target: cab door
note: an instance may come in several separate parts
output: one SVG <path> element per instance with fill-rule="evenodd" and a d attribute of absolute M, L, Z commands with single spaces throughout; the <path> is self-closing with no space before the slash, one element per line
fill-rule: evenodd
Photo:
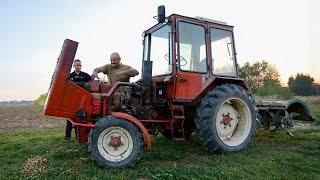
<path fill-rule="evenodd" d="M 208 68 L 206 40 L 206 36 L 205 25 L 201 24 L 190 21 L 181 20 L 177 22 L 177 54 L 178 68 L 175 81 L 175 95 L 174 93 L 175 100 L 184 100 L 189 101 L 195 99 L 197 95 L 201 90 L 202 87 L 205 83 L 208 76 Z"/>

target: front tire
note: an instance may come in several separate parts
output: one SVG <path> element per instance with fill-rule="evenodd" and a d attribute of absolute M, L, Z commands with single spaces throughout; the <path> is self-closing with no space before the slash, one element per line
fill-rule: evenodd
<path fill-rule="evenodd" d="M 96 124 L 95 128 L 91 129 L 88 139 L 88 148 L 91 154 L 92 159 L 96 161 L 99 166 L 106 168 L 110 167 L 115 168 L 121 168 L 130 167 L 134 166 L 137 161 L 141 158 L 143 150 L 143 139 L 142 135 L 137 126 L 126 120 L 118 119 L 110 115 L 106 117 L 101 118 Z"/>
<path fill-rule="evenodd" d="M 251 143 L 257 126 L 256 115 L 253 104 L 253 100 L 249 95 L 249 93 L 240 86 L 232 84 L 224 84 L 208 92 L 206 96 L 202 100 L 197 112 L 197 118 L 194 120 L 197 128 L 196 131 L 202 142 L 205 149 L 211 152 L 219 153 L 236 152 L 246 148 Z"/>

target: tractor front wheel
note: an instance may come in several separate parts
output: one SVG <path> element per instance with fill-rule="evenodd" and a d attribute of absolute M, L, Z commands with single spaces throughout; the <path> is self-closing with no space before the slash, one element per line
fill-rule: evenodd
<path fill-rule="evenodd" d="M 244 90 L 241 86 L 230 84 L 225 84 L 214 89 L 207 93 L 207 94 L 203 99 L 197 111 L 197 117 L 195 122 L 197 129 L 196 131 L 202 141 L 204 148 L 210 152 L 223 153 L 240 151 L 248 146 L 251 142 L 255 132 L 257 124 L 256 115 L 253 104 L 253 98 L 249 95 L 248 91 Z"/>
<path fill-rule="evenodd" d="M 126 120 L 118 119 L 110 115 L 106 117 L 100 119 L 96 124 L 95 128 L 91 129 L 88 139 L 88 148 L 92 158 L 94 160 L 101 166 L 106 168 L 108 167 L 119 168 L 123 168 L 127 167 L 132 166 L 141 158 L 143 150 L 143 139 L 142 135 L 137 126 Z"/>

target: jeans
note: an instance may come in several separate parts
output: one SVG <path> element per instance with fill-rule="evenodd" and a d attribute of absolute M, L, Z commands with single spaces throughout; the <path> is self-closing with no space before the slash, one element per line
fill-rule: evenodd
<path fill-rule="evenodd" d="M 68 120 L 67 119 L 66 125 L 65 138 L 71 138 L 71 134 L 73 126 L 73 124 Z"/>

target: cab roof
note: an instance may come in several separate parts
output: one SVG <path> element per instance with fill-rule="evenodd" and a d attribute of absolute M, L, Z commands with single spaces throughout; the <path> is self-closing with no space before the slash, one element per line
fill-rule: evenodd
<path fill-rule="evenodd" d="M 162 27 L 165 24 L 171 24 L 173 20 L 179 19 L 180 20 L 192 21 L 193 22 L 207 24 L 221 27 L 224 29 L 232 30 L 233 28 L 233 26 L 229 25 L 225 22 L 214 20 L 206 18 L 200 17 L 189 17 L 177 14 L 172 14 L 165 19 L 167 19 L 166 23 L 158 23 L 153 26 L 145 31 L 144 30 L 144 34 L 147 34 L 154 31 L 154 30 L 160 28 L 158 27 Z"/>

